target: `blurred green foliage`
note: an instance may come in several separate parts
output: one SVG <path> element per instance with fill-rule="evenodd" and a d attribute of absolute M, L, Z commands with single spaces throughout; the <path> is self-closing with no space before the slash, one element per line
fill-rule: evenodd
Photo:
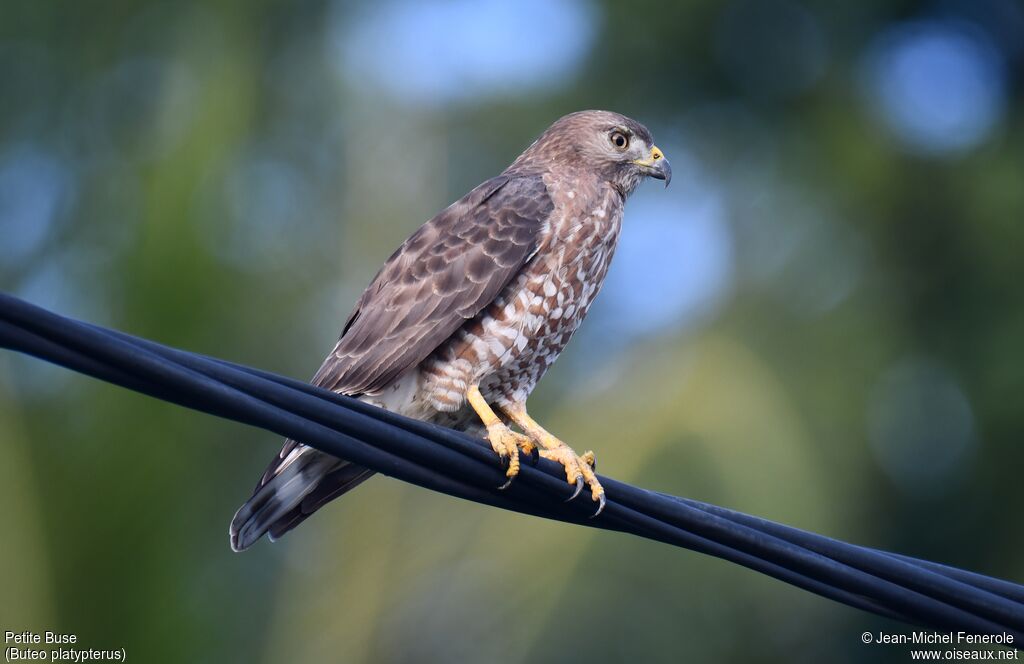
<path fill-rule="evenodd" d="M 672 315 L 633 309 L 628 286 L 610 292 L 531 400 L 533 415 L 578 448 L 595 448 L 604 473 L 626 481 L 727 506 L 856 542 L 1024 581 L 1023 483 L 1024 383 L 1024 102 L 1021 85 L 1024 18 L 1013 0 L 976 2 L 524 2 L 14 2 L 0 4 L 0 287 L 58 311 L 185 348 L 297 376 L 312 376 L 355 298 L 385 257 L 418 224 L 506 164 L 557 116 L 585 107 L 611 108 L 645 121 L 678 169 L 672 191 L 646 186 L 628 207 L 623 242 L 652 235 L 658 258 L 644 263 L 643 243 L 613 266 L 611 279 L 641 287 Z M 279 444 L 274 436 L 154 401 L 26 358 L 0 353 L 0 514 L 6 525 L 0 556 L 0 626 L 73 632 L 86 647 L 124 648 L 133 661 L 811 661 L 906 660 L 905 650 L 861 645 L 865 629 L 906 630 L 725 563 L 649 542 L 502 513 L 376 478 L 281 541 L 235 556 L 227 546 L 227 522 Z M 683 230 L 678 246 L 659 241 L 658 222 Z"/>

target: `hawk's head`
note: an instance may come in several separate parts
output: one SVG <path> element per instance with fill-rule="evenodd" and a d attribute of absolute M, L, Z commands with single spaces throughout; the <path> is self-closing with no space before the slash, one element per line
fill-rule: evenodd
<path fill-rule="evenodd" d="M 672 173 L 670 165 L 661 150 L 655 145 L 648 129 L 638 122 L 620 114 L 608 111 L 588 110 L 566 115 L 555 122 L 513 164 L 512 169 L 535 169 L 552 170 L 561 167 L 590 169 L 617 188 L 625 196 L 632 192 L 644 177 L 652 177 L 670 183 Z"/>

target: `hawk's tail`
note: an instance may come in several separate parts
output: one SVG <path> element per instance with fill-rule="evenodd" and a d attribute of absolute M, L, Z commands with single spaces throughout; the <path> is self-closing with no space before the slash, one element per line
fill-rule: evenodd
<path fill-rule="evenodd" d="M 245 550 L 267 532 L 272 541 L 295 527 L 323 505 L 353 488 L 373 475 L 373 471 L 347 462 L 305 446 L 299 446 L 290 462 L 280 465 L 272 475 L 264 477 L 249 500 L 238 509 L 229 527 L 231 548 L 235 551 Z"/>

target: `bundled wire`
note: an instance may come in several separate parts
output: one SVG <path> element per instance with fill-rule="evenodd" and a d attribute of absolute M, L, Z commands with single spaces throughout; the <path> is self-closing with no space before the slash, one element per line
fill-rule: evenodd
<path fill-rule="evenodd" d="M 646 490 L 601 476 L 609 500 L 603 514 L 592 520 L 593 504 L 585 500 L 563 502 L 571 492 L 560 465 L 543 459 L 535 466 L 525 462 L 516 481 L 506 490 L 496 489 L 505 479 L 499 460 L 486 442 L 446 428 L 403 417 L 294 379 L 176 349 L 55 314 L 0 292 L 0 345 L 181 406 L 266 429 L 408 483 L 474 502 L 554 520 L 636 535 L 724 559 L 841 603 L 893 619 L 943 631 L 1012 635 L 1015 645 L 1024 639 L 1024 586 L 948 566 L 855 545 L 705 503 Z"/>

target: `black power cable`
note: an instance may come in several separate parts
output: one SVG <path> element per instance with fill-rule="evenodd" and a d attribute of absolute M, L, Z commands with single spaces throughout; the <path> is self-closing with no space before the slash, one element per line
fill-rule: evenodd
<path fill-rule="evenodd" d="M 486 442 L 441 427 L 403 417 L 293 379 L 171 348 L 126 334 L 62 317 L 0 292 L 0 345 L 173 403 L 273 431 L 393 477 L 467 500 L 551 519 L 642 536 L 728 560 L 831 599 L 890 618 L 942 630 L 1013 635 L 1015 644 L 1024 638 L 1024 586 L 951 567 L 850 544 L 716 506 L 645 490 L 602 477 L 609 502 L 603 514 L 592 520 L 590 500 L 563 501 L 569 492 L 561 467 L 544 459 L 534 468 L 526 461 L 514 485 L 503 492 L 496 488 L 505 478 L 498 461 Z"/>

